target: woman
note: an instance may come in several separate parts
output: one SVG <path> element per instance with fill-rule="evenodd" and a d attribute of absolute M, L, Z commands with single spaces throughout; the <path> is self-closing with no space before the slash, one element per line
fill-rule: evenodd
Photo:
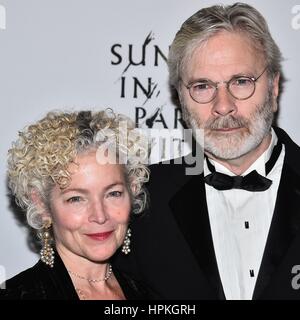
<path fill-rule="evenodd" d="M 9 151 L 8 170 L 8 178 L 9 186 L 20 207 L 26 210 L 28 223 L 37 230 L 42 242 L 41 259 L 36 265 L 7 281 L 5 290 L 0 290 L 1 299 L 84 299 L 101 300 L 148 299 L 153 298 L 148 290 L 143 286 L 111 266 L 110 259 L 120 246 L 126 255 L 130 250 L 130 230 L 128 226 L 130 212 L 138 213 L 143 210 L 146 200 L 146 194 L 143 185 L 148 179 L 148 171 L 144 164 L 147 154 L 147 141 L 137 132 L 129 118 L 106 111 L 94 113 L 88 111 L 76 113 L 51 113 L 19 134 L 19 138 Z"/>

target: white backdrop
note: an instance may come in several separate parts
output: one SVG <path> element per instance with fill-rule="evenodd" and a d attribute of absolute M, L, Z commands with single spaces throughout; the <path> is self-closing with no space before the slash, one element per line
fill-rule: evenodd
<path fill-rule="evenodd" d="M 218 3 L 217 1 L 183 0 L 110 0 L 0 0 L 0 108 L 1 112 L 0 179 L 0 195 L 2 207 L 0 215 L 0 279 L 5 276 L 10 277 L 33 264 L 39 258 L 30 248 L 27 239 L 27 230 L 19 224 L 10 206 L 6 185 L 6 155 L 12 141 L 16 139 L 18 130 L 44 116 L 46 112 L 55 109 L 102 109 L 111 106 L 114 110 L 130 115 L 140 126 L 158 128 L 180 128 L 180 115 L 171 104 L 167 87 L 167 69 L 165 59 L 170 44 L 175 34 L 184 20 L 201 8 Z M 298 122 L 300 112 L 298 103 L 300 96 L 299 80 L 300 70 L 299 58 L 300 46 L 300 0 L 274 1 L 270 0 L 256 1 L 246 1 L 256 7 L 267 19 L 273 36 L 281 48 L 284 58 L 283 69 L 287 81 L 280 102 L 279 125 L 288 131 L 293 139 L 300 145 L 300 130 Z M 233 1 L 221 1 L 230 5 Z"/>

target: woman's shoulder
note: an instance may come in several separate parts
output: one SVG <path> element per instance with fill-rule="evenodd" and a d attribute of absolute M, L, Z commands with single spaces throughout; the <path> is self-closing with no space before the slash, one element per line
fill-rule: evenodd
<path fill-rule="evenodd" d="M 23 299 L 43 299 L 41 287 L 41 276 L 42 270 L 39 262 L 32 267 L 23 271 L 15 276 L 6 281 L 2 284 L 2 288 L 4 288 L 0 290 L 0 299 L 16 300 Z"/>
<path fill-rule="evenodd" d="M 129 274 L 114 268 L 114 273 L 121 287 L 126 298 L 126 299 L 131 300 L 153 300 L 160 299 L 159 295 L 157 294 L 147 285 L 144 282 L 137 280 Z"/>
<path fill-rule="evenodd" d="M 55 253 L 55 262 L 53 267 L 51 268 L 40 260 L 31 268 L 24 271 L 12 278 L 6 281 L 5 285 L 6 289 L 0 290 L 0 299 L 13 300 L 77 300 L 78 296 L 75 290 L 70 277 L 61 259 L 57 253 Z"/>

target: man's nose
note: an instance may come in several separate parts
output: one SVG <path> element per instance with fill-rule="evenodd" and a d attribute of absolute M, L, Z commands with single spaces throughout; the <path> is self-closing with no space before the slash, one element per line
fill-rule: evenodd
<path fill-rule="evenodd" d="M 234 114 L 237 110 L 235 103 L 235 99 L 230 93 L 225 83 L 222 84 L 218 86 L 215 99 L 213 101 L 213 106 L 212 111 L 214 115 L 221 116 L 225 116 L 229 114 Z"/>

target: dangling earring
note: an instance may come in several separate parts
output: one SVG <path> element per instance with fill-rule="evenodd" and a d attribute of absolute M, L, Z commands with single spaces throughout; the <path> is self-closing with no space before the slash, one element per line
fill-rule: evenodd
<path fill-rule="evenodd" d="M 54 251 L 52 247 L 51 246 L 52 239 L 51 238 L 50 232 L 51 222 L 45 226 L 40 234 L 40 235 L 42 242 L 42 248 L 40 252 L 41 257 L 41 261 L 42 261 L 47 265 L 52 268 L 53 268 L 54 264 Z"/>
<path fill-rule="evenodd" d="M 131 239 L 130 241 L 131 234 L 131 230 L 132 229 L 128 228 L 126 234 L 124 241 L 123 240 L 122 252 L 127 255 L 130 251 L 130 245 Z"/>

